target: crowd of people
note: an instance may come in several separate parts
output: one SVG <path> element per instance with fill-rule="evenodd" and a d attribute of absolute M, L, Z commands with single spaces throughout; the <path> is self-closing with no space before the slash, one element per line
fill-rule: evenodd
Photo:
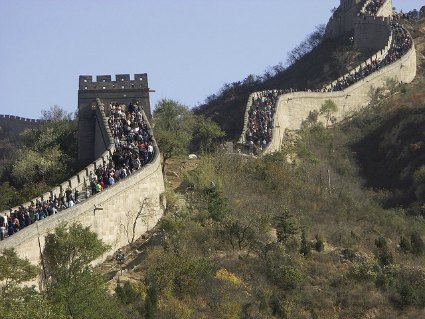
<path fill-rule="evenodd" d="M 385 0 L 371 0 L 366 6 L 363 11 L 362 14 L 367 15 L 376 15 L 383 4 L 384 4 Z"/>
<path fill-rule="evenodd" d="M 142 115 L 141 108 L 137 102 L 127 105 L 111 104 L 108 122 L 112 134 L 114 139 L 115 149 L 109 161 L 103 165 L 97 166 L 95 170 L 90 172 L 88 177 L 89 183 L 86 188 L 85 193 L 81 194 L 77 189 L 73 190 L 69 187 L 58 196 L 44 200 L 31 201 L 29 207 L 20 206 L 14 210 L 10 209 L 9 213 L 4 215 L 0 215 L 0 241 L 5 238 L 11 236 L 22 229 L 38 221 L 55 214 L 64 209 L 72 207 L 76 204 L 92 195 L 100 192 L 113 185 L 120 180 L 128 176 L 152 160 L 154 156 L 154 150 L 152 136 L 149 131 L 148 126 Z"/>
<path fill-rule="evenodd" d="M 412 44 L 412 40 L 409 34 L 400 24 L 396 22 L 392 22 L 391 27 L 393 36 L 393 40 L 390 48 L 386 56 L 382 59 L 376 59 L 369 63 L 365 66 L 360 68 L 356 72 L 346 75 L 330 87 L 327 91 L 340 91 L 363 79 L 372 73 L 390 64 L 399 59 L 411 48 Z"/>
<path fill-rule="evenodd" d="M 245 140 L 247 145 L 258 147 L 261 150 L 270 142 L 272 134 L 273 121 L 277 99 L 280 94 L 284 94 L 282 90 L 274 90 L 276 91 L 262 92 L 258 94 L 257 98 L 253 99 L 252 104 L 248 112 L 248 118 L 247 129 L 245 135 Z"/>

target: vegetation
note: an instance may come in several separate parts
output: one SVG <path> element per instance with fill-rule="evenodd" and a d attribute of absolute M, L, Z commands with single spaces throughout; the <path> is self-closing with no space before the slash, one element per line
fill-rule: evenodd
<path fill-rule="evenodd" d="M 202 116 L 197 116 L 190 112 L 187 107 L 175 101 L 167 99 L 163 99 L 157 103 L 153 115 L 155 136 L 163 157 L 163 172 L 164 174 L 167 160 L 178 155 L 184 155 L 188 153 L 191 148 L 195 147 L 200 150 L 203 154 L 207 154 L 215 150 L 215 142 L 220 138 L 224 136 L 224 132 L 220 129 L 218 125 L 210 119 Z"/>
<path fill-rule="evenodd" d="M 422 111 L 425 105 L 420 91 L 424 82 L 419 74 L 418 82 L 410 86 L 395 86 L 390 97 L 378 97 L 374 105 L 353 116 L 349 121 L 328 128 L 313 118 L 298 134 L 298 138 L 285 144 L 283 152 L 258 159 L 216 154 L 202 158 L 195 169 L 187 172 L 184 182 L 176 189 L 185 195 L 186 206 L 173 202 L 159 226 L 162 240 L 143 248 L 144 261 L 138 270 L 145 278 L 141 283 L 143 293 L 132 301 L 132 318 L 142 315 L 147 318 L 363 318 L 372 314 L 377 318 L 419 318 L 423 311 L 425 285 L 423 199 L 417 189 L 423 182 L 421 160 L 417 158 L 421 151 Z M 411 175 L 402 185 L 387 177 L 388 169 L 368 175 L 368 166 L 374 163 L 377 148 L 398 167 L 390 171 Z M 333 114 L 332 101 L 326 101 L 321 113 L 330 121 Z M 404 201 L 397 189 L 403 189 L 418 194 L 411 202 Z M 380 179 L 381 188 L 370 188 L 376 177 Z M 365 149 L 365 143 L 380 145 Z M 288 164 L 287 155 L 297 159 Z M 169 165 L 179 165 L 179 161 L 172 161 Z M 127 284 L 140 291 L 136 284 Z"/>
<path fill-rule="evenodd" d="M 2 301 L 0 308 L 1 317 L 7 319 L 20 318 L 24 319 L 31 318 L 48 319 L 52 318 L 74 319 L 97 318 L 124 318 L 117 302 L 106 291 L 103 277 L 99 274 L 94 272 L 90 263 L 104 252 L 107 247 L 98 239 L 96 234 L 78 224 L 74 224 L 68 227 L 60 226 L 54 233 L 47 236 L 45 248 L 43 254 L 43 267 L 41 275 L 38 267 L 31 265 L 28 261 L 18 258 L 14 250 L 4 250 L 0 255 L 0 282 L 0 294 Z M 43 276 L 44 289 L 38 292 L 35 287 L 21 286 L 20 283 L 36 279 L 37 275 Z"/>
<path fill-rule="evenodd" d="M 18 138 L 9 135 L 5 131 L 5 138 L 1 142 L 0 151 L 4 158 L 0 179 L 0 192 L 5 195 L 0 197 L 0 210 L 4 210 L 24 202 L 38 195 L 64 180 L 77 170 L 77 141 L 76 137 L 77 123 L 75 119 L 58 106 L 54 106 L 48 110 L 42 112 L 45 123 L 37 129 L 23 131 Z"/>
<path fill-rule="evenodd" d="M 123 318 L 115 302 L 106 292 L 103 278 L 100 274 L 93 272 L 91 262 L 101 256 L 109 248 L 98 239 L 96 234 L 91 231 L 88 227 L 84 227 L 79 224 L 74 224 L 68 227 L 64 226 L 58 227 L 53 234 L 47 235 L 43 255 L 43 277 L 47 295 L 49 299 L 55 306 L 58 312 L 69 318 Z"/>
<path fill-rule="evenodd" d="M 329 99 L 323 103 L 319 111 L 319 114 L 324 116 L 326 120 L 326 127 L 328 127 L 329 122 L 330 122 L 334 123 L 336 120 L 333 116 L 334 113 L 338 111 L 338 108 L 335 102 Z"/>

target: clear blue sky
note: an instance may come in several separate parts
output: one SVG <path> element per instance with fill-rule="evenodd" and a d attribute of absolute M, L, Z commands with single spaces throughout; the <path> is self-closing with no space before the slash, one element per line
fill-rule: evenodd
<path fill-rule="evenodd" d="M 268 67 L 285 61 L 287 53 L 318 25 L 328 21 L 331 9 L 339 4 L 338 0 L 109 0 L 0 0 L 0 114 L 9 114 L 39 119 L 42 110 L 56 104 L 73 113 L 77 108 L 78 76 L 130 73 L 148 73 L 150 87 L 157 91 L 151 95 L 152 107 L 160 98 L 172 98 L 190 107 L 194 106 L 219 89 L 225 83 L 241 80 L 250 74 L 260 74 Z M 405 11 L 423 6 L 423 0 L 393 0 L 394 6 Z"/>

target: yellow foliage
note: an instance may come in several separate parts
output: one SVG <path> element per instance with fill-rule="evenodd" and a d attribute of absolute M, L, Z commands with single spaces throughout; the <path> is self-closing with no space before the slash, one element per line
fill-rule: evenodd
<path fill-rule="evenodd" d="M 184 303 L 184 302 L 179 300 L 175 298 L 172 298 L 167 304 L 166 308 L 167 318 L 174 319 L 190 319 L 192 314 L 192 311 L 189 306 Z"/>
<path fill-rule="evenodd" d="M 223 268 L 219 268 L 221 269 L 217 270 L 215 277 L 218 279 L 229 282 L 237 286 L 245 285 L 244 284 L 244 282 L 238 277 L 234 274 L 227 270 Z"/>

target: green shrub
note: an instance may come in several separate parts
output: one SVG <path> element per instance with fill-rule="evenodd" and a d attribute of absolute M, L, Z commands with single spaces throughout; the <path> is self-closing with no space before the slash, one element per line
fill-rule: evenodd
<path fill-rule="evenodd" d="M 423 183 L 425 183 L 425 165 L 421 165 L 418 169 L 417 168 L 413 174 L 413 180 L 415 185 L 419 185 Z"/>
<path fill-rule="evenodd" d="M 316 234 L 315 238 L 316 240 L 315 244 L 315 248 L 317 252 L 322 252 L 324 249 L 324 242 L 321 236 L 318 235 L 320 234 Z"/>
<path fill-rule="evenodd" d="M 307 241 L 305 231 L 302 231 L 301 238 L 301 243 L 299 252 L 303 255 L 307 257 L 308 256 L 311 254 L 311 243 Z"/>
<path fill-rule="evenodd" d="M 126 305 L 136 302 L 139 298 L 139 296 L 137 292 L 129 282 L 125 282 L 124 285 L 120 285 L 119 283 L 115 289 L 116 294 L 118 298 L 123 304 L 128 304 Z"/>
<path fill-rule="evenodd" d="M 375 259 L 367 259 L 356 263 L 351 267 L 350 272 L 351 277 L 359 281 L 373 281 L 377 279 L 375 278 L 378 278 L 380 271 L 381 273 L 381 268 L 377 263 Z"/>
<path fill-rule="evenodd" d="M 411 250 L 413 254 L 418 255 L 422 255 L 425 251 L 425 244 L 422 239 L 420 234 L 418 232 L 414 232 L 411 236 Z"/>
<path fill-rule="evenodd" d="M 402 236 L 401 235 L 400 241 L 400 245 L 399 243 L 400 248 L 403 252 L 408 253 L 412 251 L 412 247 L 411 243 L 406 237 Z"/>

